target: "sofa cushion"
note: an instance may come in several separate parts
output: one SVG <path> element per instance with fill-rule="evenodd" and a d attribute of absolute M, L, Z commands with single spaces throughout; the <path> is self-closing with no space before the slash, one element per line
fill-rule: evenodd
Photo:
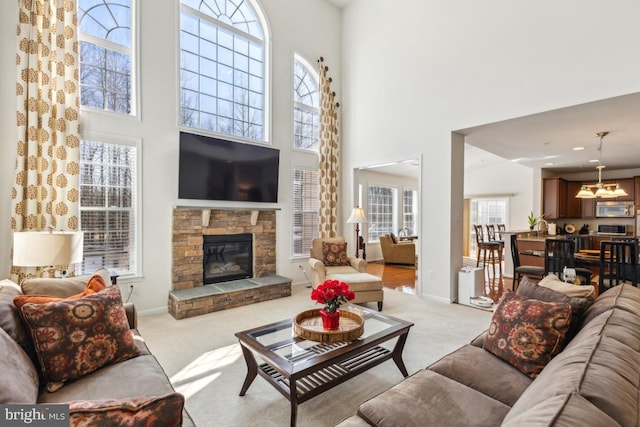
<path fill-rule="evenodd" d="M 554 303 L 531 299 L 506 291 L 499 302 L 491 321 L 486 338 L 483 344 L 483 348 L 509 363 L 531 378 L 535 378 L 551 359 L 560 351 L 570 324 L 571 316 L 571 306 L 566 303 Z"/>
<path fill-rule="evenodd" d="M 531 383 L 532 379 L 520 372 L 516 368 L 481 348 L 469 344 L 462 347 L 429 366 L 428 369 L 438 373 L 478 391 L 509 406 L 513 405 L 524 391 Z"/>
<path fill-rule="evenodd" d="M 358 410 L 358 415 L 371 425 L 383 427 L 463 426 L 495 426 L 499 425 L 511 407 L 467 386 L 431 370 L 421 370 L 379 395 L 363 403 Z"/>
<path fill-rule="evenodd" d="M 50 392 L 42 388 L 38 399 L 39 403 L 62 403 L 74 400 L 88 400 L 123 399 L 146 395 L 161 395 L 168 394 L 174 391 L 171 384 L 167 378 L 166 374 L 152 354 L 140 356 L 105 366 L 76 380 L 66 383 L 64 387 L 54 392 Z"/>
<path fill-rule="evenodd" d="M 592 285 L 578 285 L 560 280 L 555 274 L 549 274 L 541 279 L 538 283 L 538 285 L 555 290 L 556 291 L 561 292 L 569 297 L 576 297 L 587 298 L 593 301 L 595 293 L 595 287 Z"/>
<path fill-rule="evenodd" d="M 22 293 L 26 295 L 47 295 L 55 297 L 63 298 L 78 294 L 83 292 L 89 279 L 97 274 L 102 277 L 104 283 L 107 285 L 111 284 L 109 271 L 105 268 L 101 267 L 92 274 L 80 276 L 63 278 L 31 278 L 23 280 L 21 284 Z"/>
<path fill-rule="evenodd" d="M 3 372 L 0 376 L 0 404 L 31 404 L 35 403 L 38 395 L 39 382 L 37 370 L 29 357 L 19 345 L 2 329 L 0 329 L 0 372 Z"/>
<path fill-rule="evenodd" d="M 583 397 L 576 393 L 568 393 L 554 396 L 535 406 L 524 412 L 512 417 L 508 414 L 502 427 L 531 427 L 535 426 L 544 427 L 550 426 L 553 419 L 553 425 L 564 426 L 599 426 L 616 427 L 621 425 L 604 413 Z"/>
<path fill-rule="evenodd" d="M 172 393 L 168 395 L 149 397 L 142 397 L 127 399 L 104 400 L 96 401 L 86 400 L 69 402 L 69 409 L 70 425 L 77 426 L 150 427 L 154 426 L 163 427 L 182 427 L 182 414 L 184 403 L 184 397 L 178 393 Z"/>
<path fill-rule="evenodd" d="M 568 303 L 571 307 L 572 315 L 569 330 L 565 341 L 568 342 L 576 333 L 581 324 L 580 319 L 588 307 L 593 303 L 593 299 L 586 297 L 571 297 L 560 291 L 555 291 L 552 287 L 539 285 L 528 278 L 524 277 L 517 290 L 517 294 L 523 296 L 548 302 Z M 553 281 L 547 281 L 548 285 Z M 580 285 L 570 285 L 575 287 Z"/>
<path fill-rule="evenodd" d="M 27 295 L 19 295 L 15 297 L 13 301 L 17 308 L 20 309 L 25 303 L 38 304 L 60 301 L 64 299 L 76 299 L 81 298 L 92 293 L 98 292 L 106 288 L 107 284 L 103 280 L 102 276 L 98 275 L 94 275 L 86 282 L 84 290 L 77 294 L 62 298 L 62 297 L 51 296 L 46 294 L 40 295 L 33 294 Z"/>
<path fill-rule="evenodd" d="M 593 319 L 597 317 L 602 313 L 610 310 L 613 308 L 618 308 L 633 313 L 640 313 L 640 289 L 627 284 L 623 284 L 609 289 L 600 295 L 594 303 L 585 312 L 580 322 L 582 326 L 588 323 Z"/>
<path fill-rule="evenodd" d="M 129 328 L 118 285 L 103 290 L 78 299 L 64 300 L 42 304 L 25 304 L 22 308 L 22 315 L 33 339 L 40 364 L 40 369 L 49 391 L 54 391 L 62 386 L 64 382 L 81 377 L 107 364 L 137 356 L 138 352 L 134 342 L 133 334 Z"/>
<path fill-rule="evenodd" d="M 347 255 L 347 242 L 337 243 L 322 242 L 323 252 L 323 263 L 327 266 L 349 266 L 350 264 Z"/>

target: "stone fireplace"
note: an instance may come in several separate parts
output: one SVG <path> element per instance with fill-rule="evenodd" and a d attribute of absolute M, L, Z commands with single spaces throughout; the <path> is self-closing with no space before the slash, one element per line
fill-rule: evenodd
<path fill-rule="evenodd" d="M 172 250 L 172 284 L 169 296 L 169 312 L 178 319 L 290 295 L 292 280 L 276 275 L 276 217 L 275 210 L 222 209 L 174 208 L 173 213 Z"/>

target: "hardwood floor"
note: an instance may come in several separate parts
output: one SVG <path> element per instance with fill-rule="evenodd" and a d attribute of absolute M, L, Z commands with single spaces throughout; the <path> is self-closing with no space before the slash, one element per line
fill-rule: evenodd
<path fill-rule="evenodd" d="M 404 293 L 415 294 L 417 275 L 417 270 L 410 266 L 386 265 L 382 262 L 369 262 L 366 269 L 367 273 L 380 277 L 382 279 L 384 287 L 390 288 Z"/>
<path fill-rule="evenodd" d="M 369 262 L 365 272 L 382 278 L 384 287 L 390 288 L 402 292 L 415 295 L 416 291 L 417 275 L 418 271 L 409 266 L 386 265 L 382 262 Z M 502 290 L 508 289 L 511 290 L 513 285 L 513 280 L 508 277 L 502 277 Z M 486 283 L 486 287 L 485 292 L 487 296 L 498 297 L 495 292 L 491 293 L 491 288 L 490 283 Z"/>

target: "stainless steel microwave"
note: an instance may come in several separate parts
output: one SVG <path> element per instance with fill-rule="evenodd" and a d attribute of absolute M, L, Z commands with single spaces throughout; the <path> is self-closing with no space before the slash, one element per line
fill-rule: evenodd
<path fill-rule="evenodd" d="M 597 234 L 601 235 L 605 235 L 624 236 L 627 234 L 627 225 L 609 224 L 597 224 Z"/>
<path fill-rule="evenodd" d="M 596 202 L 596 217 L 607 217 L 611 218 L 615 217 L 620 218 L 629 218 L 634 217 L 635 211 L 634 202 L 607 201 L 609 202 Z"/>

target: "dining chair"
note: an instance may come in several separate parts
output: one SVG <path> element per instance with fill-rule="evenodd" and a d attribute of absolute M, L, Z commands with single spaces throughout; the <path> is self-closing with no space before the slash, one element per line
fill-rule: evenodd
<path fill-rule="evenodd" d="M 587 284 L 591 284 L 591 271 L 587 268 L 576 267 L 575 252 L 575 240 L 571 239 L 549 239 L 545 239 L 545 276 L 549 274 L 554 274 L 561 279 L 563 279 L 564 267 L 575 269 L 577 278 L 580 278 L 580 283 Z"/>
<path fill-rule="evenodd" d="M 598 288 L 600 294 L 610 288 L 624 283 L 628 283 L 637 287 L 638 283 L 638 244 L 637 239 L 623 241 L 602 241 L 600 247 L 600 258 Z"/>
<path fill-rule="evenodd" d="M 545 268 L 541 266 L 525 265 L 521 265 L 517 241 L 517 235 L 513 233 L 510 237 L 510 247 L 514 269 L 513 286 L 514 293 L 518 289 L 519 282 L 523 276 L 542 279 L 545 274 Z"/>

